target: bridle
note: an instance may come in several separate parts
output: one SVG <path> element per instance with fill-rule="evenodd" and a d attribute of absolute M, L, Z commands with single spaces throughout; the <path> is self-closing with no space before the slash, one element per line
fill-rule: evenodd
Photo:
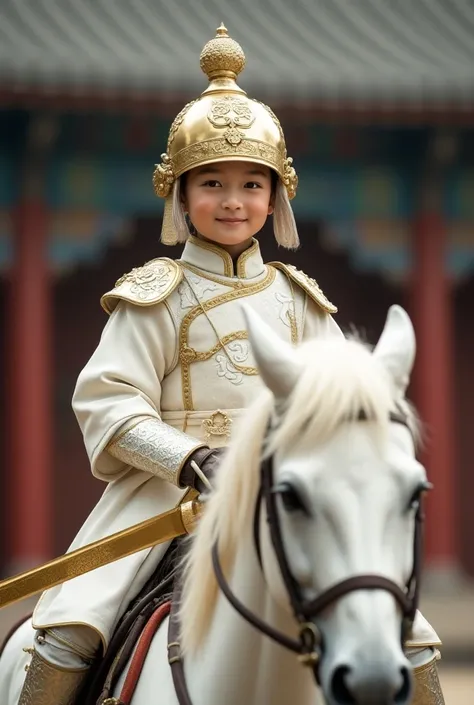
<path fill-rule="evenodd" d="M 312 600 L 305 599 L 300 586 L 291 573 L 284 547 L 277 507 L 277 494 L 274 490 L 274 476 L 273 457 L 269 456 L 261 463 L 261 482 L 254 515 L 254 540 L 259 563 L 262 568 L 260 544 L 260 527 L 261 507 L 265 506 L 271 541 L 295 619 L 299 625 L 299 638 L 294 639 L 278 631 L 249 610 L 233 593 L 224 575 L 219 559 L 217 542 L 212 547 L 212 563 L 219 588 L 236 611 L 251 625 L 274 641 L 297 654 L 301 663 L 312 668 L 315 679 L 319 683 L 319 665 L 324 646 L 318 630 L 313 621 L 328 607 L 349 593 L 360 590 L 383 590 L 389 592 L 400 606 L 402 616 L 401 643 L 405 642 L 411 631 L 418 606 L 422 563 L 422 540 L 424 516 L 421 499 L 415 514 L 415 522 L 412 572 L 404 588 L 392 580 L 378 574 L 361 574 L 343 580 L 327 589 Z M 181 705 L 192 705 L 184 680 L 181 658 L 171 660 L 176 691 Z M 402 413 L 391 412 L 389 421 L 409 427 L 406 417 Z M 359 416 L 359 420 L 365 420 L 366 416 Z"/>
<path fill-rule="evenodd" d="M 291 572 L 284 547 L 277 507 L 277 494 L 274 490 L 274 480 L 273 457 L 271 456 L 262 461 L 260 490 L 257 500 L 254 518 L 254 541 L 259 562 L 262 567 L 260 544 L 260 518 L 262 505 L 265 505 L 271 541 L 294 616 L 300 627 L 298 641 L 279 632 L 248 610 L 232 592 L 225 578 L 219 560 L 217 543 L 212 548 L 212 556 L 213 566 L 218 584 L 224 595 L 240 615 L 258 630 L 283 646 L 298 654 L 301 662 L 314 668 L 316 678 L 319 679 L 318 668 L 322 647 L 321 640 L 312 620 L 319 616 L 325 609 L 349 593 L 359 590 L 384 590 L 390 593 L 400 606 L 403 617 L 401 638 L 403 643 L 408 636 L 413 624 L 419 601 L 419 592 L 422 558 L 422 531 L 424 516 L 420 502 L 415 515 L 415 524 L 412 572 L 404 588 L 388 578 L 374 574 L 357 575 L 346 579 L 330 587 L 312 600 L 305 600 L 300 587 Z M 392 411 L 390 421 L 408 426 L 406 416 Z"/>

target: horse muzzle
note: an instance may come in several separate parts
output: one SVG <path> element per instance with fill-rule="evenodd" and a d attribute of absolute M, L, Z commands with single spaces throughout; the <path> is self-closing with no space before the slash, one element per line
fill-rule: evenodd
<path fill-rule="evenodd" d="M 360 648 L 351 654 L 346 654 L 343 660 L 337 659 L 332 663 L 328 663 L 323 655 L 320 665 L 321 686 L 328 705 L 408 705 L 411 700 L 413 688 L 413 677 L 410 663 L 401 651 L 398 659 L 392 654 L 385 653 L 378 645 L 369 650 Z"/>

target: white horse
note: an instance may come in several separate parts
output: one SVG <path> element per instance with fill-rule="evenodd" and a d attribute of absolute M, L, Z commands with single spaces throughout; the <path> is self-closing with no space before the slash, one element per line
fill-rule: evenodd
<path fill-rule="evenodd" d="M 428 487 L 424 468 L 414 459 L 417 423 L 404 398 L 415 353 L 414 331 L 407 315 L 399 306 L 391 309 L 381 338 L 373 353 L 356 340 L 311 341 L 296 349 L 282 341 L 246 306 L 249 336 L 266 390 L 241 422 L 187 553 L 179 614 L 181 625 L 180 646 L 184 667 L 183 675 L 192 705 L 317 705 L 408 705 L 411 697 L 411 664 L 402 646 L 402 630 L 416 603 L 413 578 L 415 522 L 421 494 Z M 168 626 L 165 622 L 153 637 L 131 705 L 185 705 L 177 697 L 168 660 Z M 17 632 L 7 645 L 2 661 L 18 664 L 21 635 Z M 3 677 L 2 705 L 15 705 L 19 687 Z M 432 658 L 431 651 L 417 653 L 417 665 Z M 119 699 L 126 672 L 113 694 Z"/>

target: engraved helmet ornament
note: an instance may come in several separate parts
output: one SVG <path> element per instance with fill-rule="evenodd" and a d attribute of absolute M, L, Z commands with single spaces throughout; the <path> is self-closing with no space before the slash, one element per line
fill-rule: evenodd
<path fill-rule="evenodd" d="M 161 156 L 161 164 L 157 164 L 152 178 L 156 195 L 166 199 L 170 196 L 175 182 L 182 174 L 197 166 L 229 160 L 247 161 L 268 166 L 278 174 L 287 191 L 290 200 L 295 196 L 298 179 L 291 160 L 287 155 L 285 140 L 281 125 L 271 109 L 259 101 L 249 98 L 236 82 L 237 75 L 243 70 L 246 60 L 241 46 L 229 36 L 226 28 L 222 24 L 217 30 L 216 36 L 205 45 L 200 55 L 200 66 L 209 79 L 209 85 L 199 98 L 187 104 L 176 117 L 170 129 L 166 153 Z"/>

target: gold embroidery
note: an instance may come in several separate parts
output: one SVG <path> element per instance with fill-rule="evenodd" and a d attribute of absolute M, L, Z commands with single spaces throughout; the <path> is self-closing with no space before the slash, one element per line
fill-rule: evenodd
<path fill-rule="evenodd" d="M 175 137 L 176 133 L 181 125 L 187 113 L 192 106 L 197 103 L 199 99 L 195 99 L 185 105 L 175 118 L 171 126 L 169 135 L 168 139 L 167 148 L 169 152 L 169 150 Z"/>
<path fill-rule="evenodd" d="M 205 432 L 205 440 L 210 440 L 212 436 L 225 436 L 226 438 L 230 438 L 232 421 L 228 415 L 219 409 L 208 418 L 202 421 L 202 427 Z"/>
<path fill-rule="evenodd" d="M 281 173 L 282 183 L 286 186 L 289 199 L 291 200 L 295 197 L 298 185 L 298 177 L 293 166 L 293 159 L 287 156 L 286 147 L 285 149 L 283 167 L 283 172 Z M 271 108 L 261 101 L 253 100 L 266 109 L 272 118 L 280 133 L 280 136 L 283 143 L 285 142 L 283 130 L 279 120 Z"/>
<path fill-rule="evenodd" d="M 245 137 L 245 133 L 240 128 L 248 129 L 255 120 L 254 116 L 247 101 L 228 95 L 222 98 L 212 101 L 211 107 L 208 113 L 208 119 L 211 124 L 218 128 L 227 127 L 228 129 L 222 135 L 228 143 L 233 146 L 239 145 Z"/>
<path fill-rule="evenodd" d="M 177 132 L 190 108 L 197 102 L 197 99 L 186 104 L 176 117 L 171 126 L 167 146 L 167 152 L 161 155 L 162 160 L 160 164 L 156 164 L 152 179 L 155 192 L 159 197 L 166 198 L 169 194 L 174 181 L 176 177 L 175 176 L 169 155 L 169 151 Z"/>
<path fill-rule="evenodd" d="M 226 335 L 224 338 L 221 338 L 217 330 L 202 304 L 202 301 L 193 288 L 190 281 L 186 278 L 187 283 L 210 326 L 213 330 L 217 339 L 217 343 L 212 350 L 205 353 L 199 353 L 188 345 L 184 345 L 183 356 L 187 361 L 192 362 L 199 360 L 207 360 L 221 349 L 230 364 L 230 371 L 228 368 L 227 372 L 240 372 L 240 377 L 243 375 L 258 375 L 258 370 L 253 367 L 240 365 L 232 358 L 227 349 L 227 344 L 247 338 L 247 331 L 240 331 Z M 219 358 L 216 355 L 216 361 L 220 364 Z M 227 373 L 223 373 L 229 380 Z M 234 377 L 234 384 L 236 378 Z"/>
<path fill-rule="evenodd" d="M 414 668 L 415 684 L 414 694 L 412 702 L 412 705 L 445 705 L 445 702 L 439 679 L 437 665 L 437 659 L 436 657 L 428 663 Z"/>
<path fill-rule="evenodd" d="M 278 118 L 271 108 L 266 104 L 262 102 L 255 99 L 252 101 L 262 106 L 268 112 L 279 131 L 282 141 L 284 141 L 284 135 L 282 127 L 280 122 Z"/>
<path fill-rule="evenodd" d="M 187 365 L 194 361 L 195 361 L 197 353 L 195 349 L 192 348 L 186 344 L 182 344 L 184 345 L 180 349 L 180 357 L 181 363 Z"/>
<path fill-rule="evenodd" d="M 291 335 L 291 340 L 294 345 L 298 344 L 299 338 L 298 333 L 296 313 L 296 305 L 293 284 L 291 279 L 287 274 L 287 278 L 291 292 L 292 304 L 293 311 L 291 313 L 289 310 L 287 315 L 290 323 Z"/>
<path fill-rule="evenodd" d="M 243 330 L 230 333 L 222 337 L 210 350 L 203 352 L 199 352 L 187 345 L 185 347 L 183 356 L 188 362 L 203 361 L 207 361 L 209 359 L 226 345 L 237 340 L 248 339 L 247 331 Z M 232 360 L 232 365 L 238 370 L 248 375 L 255 375 L 259 373 L 256 368 L 248 366 L 241 366 Z"/>
<path fill-rule="evenodd" d="M 173 260 L 166 258 L 160 258 L 150 261 L 141 267 L 135 268 L 118 279 L 113 289 L 102 296 L 101 304 L 107 313 L 111 313 L 120 299 L 144 306 L 155 304 L 160 302 L 167 298 L 184 277 L 181 267 Z"/>
<path fill-rule="evenodd" d="M 199 269 L 199 268 L 186 262 L 180 261 L 181 266 L 204 279 L 220 284 L 224 286 L 234 288 L 241 287 L 245 285 L 242 281 L 233 279 L 232 281 L 228 281 L 223 278 L 216 275 L 210 275 L 207 271 Z"/>
<path fill-rule="evenodd" d="M 246 268 L 246 264 L 249 258 L 255 255 L 259 250 L 258 240 L 252 239 L 252 244 L 238 258 L 236 264 L 236 273 L 238 280 L 234 278 L 234 268 L 232 259 L 225 250 L 223 250 L 218 246 L 199 239 L 191 235 L 190 241 L 199 247 L 202 247 L 220 255 L 224 262 L 225 273 L 220 277 L 217 275 L 213 275 L 185 261 L 180 260 L 181 266 L 211 281 L 230 287 L 241 287 L 247 284 L 241 280 L 247 278 Z M 227 281 L 222 277 L 229 277 L 233 281 Z"/>
<path fill-rule="evenodd" d="M 124 274 L 115 282 L 115 289 L 119 289 L 126 282 L 132 285 L 130 288 L 132 293 L 137 295 L 139 299 L 145 299 L 149 296 L 150 292 L 154 294 L 157 290 L 160 291 L 168 282 L 168 277 L 171 267 L 167 262 L 154 261 L 145 263 L 142 267 L 135 267 L 131 271 Z"/>
<path fill-rule="evenodd" d="M 326 312 L 332 314 L 337 312 L 337 307 L 332 304 L 326 297 L 319 286 L 316 281 L 292 265 L 288 265 L 278 262 L 272 262 L 270 264 L 285 273 L 296 283 Z"/>
<path fill-rule="evenodd" d="M 183 433 L 186 433 L 188 424 L 188 412 L 186 412 L 184 416 L 183 427 L 182 429 Z"/>
<path fill-rule="evenodd" d="M 181 366 L 182 388 L 184 411 L 194 411 L 191 385 L 190 368 L 191 363 L 196 360 L 196 356 L 200 354 L 188 345 L 188 336 L 190 325 L 197 317 L 218 306 L 245 296 L 249 296 L 260 292 L 272 284 L 275 280 L 276 272 L 273 267 L 267 267 L 267 272 L 265 277 L 257 283 L 249 285 L 244 288 L 237 289 L 227 292 L 203 302 L 187 313 L 182 320 L 179 336 L 179 345 Z M 218 341 L 218 346 L 226 352 L 223 342 L 216 333 Z M 255 368 L 245 368 L 247 374 L 254 374 Z"/>
<path fill-rule="evenodd" d="M 257 241 L 253 238 L 251 246 L 240 255 L 237 261 L 236 273 L 238 278 L 246 278 L 246 266 L 247 260 L 258 252 L 259 246 Z"/>
<path fill-rule="evenodd" d="M 171 158 L 174 174 L 180 174 L 202 164 L 211 162 L 224 157 L 238 156 L 242 158 L 247 157 L 251 160 L 258 160 L 266 163 L 284 177 L 287 173 L 289 168 L 288 159 L 282 155 L 279 149 L 256 139 L 243 138 L 239 144 L 230 144 L 225 137 L 218 137 L 195 143 L 184 148 Z M 292 184 L 291 199 L 294 194 L 295 184 Z"/>
<path fill-rule="evenodd" d="M 295 346 L 298 342 L 298 335 L 297 324 L 295 316 L 293 312 L 288 311 L 287 315 L 290 323 L 291 337 L 291 341 Z"/>
<path fill-rule="evenodd" d="M 215 244 L 198 238 L 194 236 L 190 236 L 189 241 L 196 246 L 214 253 L 222 258 L 224 266 L 224 276 L 227 277 L 232 278 L 234 273 L 233 262 L 232 258 L 227 251 Z"/>

